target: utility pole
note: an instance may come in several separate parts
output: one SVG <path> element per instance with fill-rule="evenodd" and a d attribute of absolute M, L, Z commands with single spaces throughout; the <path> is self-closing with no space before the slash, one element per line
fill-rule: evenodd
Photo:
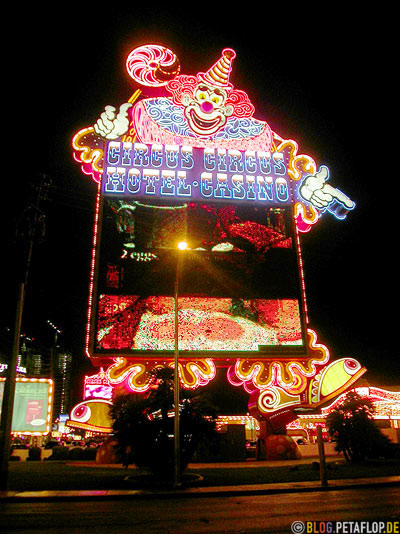
<path fill-rule="evenodd" d="M 8 373 L 5 382 L 3 400 L 1 414 L 0 439 L 0 490 L 7 490 L 8 478 L 8 464 L 10 453 L 10 440 L 15 390 L 16 374 L 16 367 L 19 350 L 19 345 L 24 296 L 24 285 L 22 282 L 19 287 L 19 292 L 16 313 L 12 352 L 10 364 L 7 369 Z"/>
<path fill-rule="evenodd" d="M 8 482 L 8 466 L 10 451 L 13 412 L 16 376 L 16 368 L 20 344 L 20 335 L 26 288 L 31 261 L 34 241 L 36 236 L 38 224 L 44 222 L 44 216 L 39 207 L 48 184 L 42 180 L 37 189 L 37 196 L 35 205 L 29 207 L 33 210 L 33 219 L 29 226 L 28 234 L 29 238 L 28 249 L 23 280 L 19 285 L 14 330 L 12 350 L 5 381 L 3 400 L 1 408 L 0 433 L 0 490 L 7 490 Z"/>

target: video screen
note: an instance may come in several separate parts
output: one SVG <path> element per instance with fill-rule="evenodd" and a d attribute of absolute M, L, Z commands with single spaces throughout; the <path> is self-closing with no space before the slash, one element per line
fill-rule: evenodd
<path fill-rule="evenodd" d="M 119 200 L 104 201 L 97 293 L 97 310 L 95 330 L 95 352 L 161 351 L 174 349 L 174 294 L 178 288 L 179 351 L 268 351 L 268 347 L 303 346 L 304 338 L 298 265 L 293 233 L 293 220 L 290 208 L 193 203 L 171 205 L 149 204 Z M 181 240 L 187 244 L 186 250 L 180 251 L 176 248 Z"/>

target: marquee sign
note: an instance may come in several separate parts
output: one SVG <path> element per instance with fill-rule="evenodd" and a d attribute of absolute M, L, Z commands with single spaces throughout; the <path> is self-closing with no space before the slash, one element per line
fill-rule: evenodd
<path fill-rule="evenodd" d="M 284 153 L 273 153 L 262 151 L 241 151 L 232 149 L 196 148 L 189 146 L 169 146 L 110 141 L 106 148 L 106 163 L 102 189 L 104 196 L 126 196 L 131 198 L 148 199 L 160 198 L 168 199 L 175 198 L 185 200 L 258 202 L 270 205 L 284 205 L 292 203 L 292 194 Z"/>

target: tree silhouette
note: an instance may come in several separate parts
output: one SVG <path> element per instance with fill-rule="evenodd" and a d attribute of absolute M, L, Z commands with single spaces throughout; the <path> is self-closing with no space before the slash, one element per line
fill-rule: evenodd
<path fill-rule="evenodd" d="M 171 480 L 173 475 L 174 461 L 174 392 L 173 369 L 165 367 L 157 369 L 151 373 L 152 381 L 152 386 L 148 394 L 119 394 L 113 401 L 113 405 L 110 412 L 113 423 L 113 430 L 117 443 L 116 449 L 121 461 L 124 466 L 134 464 L 142 468 L 148 468 L 156 475 L 162 479 Z M 195 393 L 180 389 L 180 467 L 182 471 L 186 468 L 196 449 L 201 439 L 205 439 L 209 442 L 213 442 L 217 436 L 215 426 L 216 414 L 215 410 L 207 400 L 203 393 Z"/>
<path fill-rule="evenodd" d="M 343 453 L 347 461 L 358 461 L 386 455 L 391 443 L 389 439 L 381 433 L 373 418 L 374 407 L 372 403 L 369 399 L 360 396 L 354 392 L 349 392 L 342 403 L 330 413 L 327 419 L 328 432 L 332 438 L 336 439 L 336 450 Z"/>

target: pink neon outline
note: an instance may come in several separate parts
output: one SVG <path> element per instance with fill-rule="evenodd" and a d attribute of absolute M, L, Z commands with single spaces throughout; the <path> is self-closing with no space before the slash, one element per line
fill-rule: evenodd
<path fill-rule="evenodd" d="M 95 212 L 94 224 L 93 239 L 92 251 L 91 266 L 89 284 L 88 313 L 87 314 L 86 338 L 85 341 L 85 352 L 87 357 L 90 358 L 90 330 L 92 315 L 92 310 L 94 290 L 94 284 L 95 270 L 97 250 L 98 234 L 99 218 L 100 207 L 101 191 L 101 181 L 99 181 L 97 185 L 96 205 Z"/>

